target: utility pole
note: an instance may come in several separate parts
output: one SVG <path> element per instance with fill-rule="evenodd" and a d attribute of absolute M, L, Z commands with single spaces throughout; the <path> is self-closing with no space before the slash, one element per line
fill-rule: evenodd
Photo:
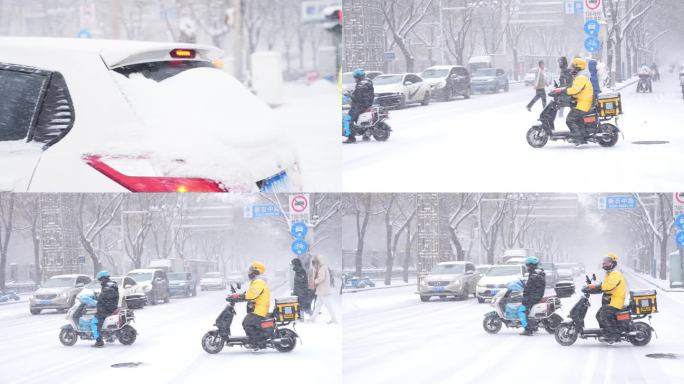
<path fill-rule="evenodd" d="M 244 12 L 243 0 L 233 0 L 234 18 L 234 23 L 233 27 L 234 31 L 233 52 L 235 75 L 241 81 L 245 81 L 245 61 L 243 27 L 242 28 Z"/>

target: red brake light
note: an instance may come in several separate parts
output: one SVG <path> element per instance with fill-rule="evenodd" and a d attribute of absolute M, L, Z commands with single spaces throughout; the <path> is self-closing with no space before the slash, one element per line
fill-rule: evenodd
<path fill-rule="evenodd" d="M 192 49 L 175 49 L 170 52 L 171 57 L 177 59 L 194 59 L 196 56 L 196 51 Z"/>
<path fill-rule="evenodd" d="M 218 192 L 230 192 L 230 189 L 226 188 L 221 184 L 213 180 L 196 178 L 149 177 L 131 176 L 125 175 L 117 171 L 102 161 L 102 157 L 95 155 L 86 155 L 82 157 L 86 163 L 101 173 L 122 186 L 132 192 L 155 192 L 159 193 L 168 192 L 180 193 L 191 192 L 201 193 Z"/>

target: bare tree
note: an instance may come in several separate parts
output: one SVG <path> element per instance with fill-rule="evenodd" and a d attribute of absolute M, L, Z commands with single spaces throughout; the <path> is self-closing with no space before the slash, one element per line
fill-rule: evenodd
<path fill-rule="evenodd" d="M 489 210 L 489 218 L 485 217 L 483 213 L 484 207 L 480 206 L 479 219 L 480 241 L 486 252 L 487 260 L 488 264 L 494 264 L 494 254 L 496 250 L 496 245 L 499 237 L 497 233 L 501 230 L 501 226 L 506 214 L 508 203 L 508 198 L 496 199 L 494 208 Z"/>
<path fill-rule="evenodd" d="M 141 268 L 144 251 L 145 242 L 152 226 L 153 218 L 153 213 L 151 209 L 154 201 L 158 199 L 153 195 L 145 194 L 139 194 L 131 197 L 126 205 L 126 209 L 133 209 L 133 211 L 123 211 L 124 247 L 127 255 L 134 265 L 134 268 Z"/>
<path fill-rule="evenodd" d="M 386 238 L 386 252 L 385 265 L 386 269 L 385 276 L 385 285 L 391 285 L 394 263 L 397 253 L 397 249 L 403 233 L 407 230 L 416 214 L 416 204 L 414 195 L 407 195 L 389 194 L 380 196 L 379 204 L 383 213 Z"/>
<path fill-rule="evenodd" d="M 392 42 L 389 47 L 390 52 L 396 46 L 400 49 L 405 59 L 407 72 L 414 72 L 414 64 L 415 60 L 408 39 L 408 37 L 427 15 L 433 0 L 380 0 L 383 13 L 387 26 L 392 37 Z"/>
<path fill-rule="evenodd" d="M 664 280 L 667 279 L 667 248 L 673 232 L 674 224 L 674 214 L 671 202 L 671 195 L 666 193 L 658 193 L 654 195 L 657 203 L 656 209 L 657 217 L 650 213 L 643 201 L 644 197 L 642 194 L 634 194 L 638 201 L 643 218 L 648 225 L 649 230 L 655 237 L 658 243 L 660 250 L 660 261 L 659 278 Z"/>
<path fill-rule="evenodd" d="M 505 248 L 523 247 L 524 243 L 525 235 L 534 221 L 531 215 L 534 209 L 534 200 L 520 199 L 511 200 L 508 207 L 508 213 L 502 225 L 501 235 L 502 239 L 502 243 Z"/>
<path fill-rule="evenodd" d="M 608 24 L 608 52 L 607 65 L 610 70 L 614 60 L 615 62 L 615 76 L 611 76 L 612 81 L 621 81 L 625 78 L 622 69 L 622 55 L 623 41 L 626 32 L 635 23 L 645 16 L 655 3 L 655 0 L 626 0 L 622 1 L 614 0 L 604 0 L 603 5 L 604 11 L 606 15 L 606 20 Z"/>
<path fill-rule="evenodd" d="M 28 228 L 30 232 L 33 248 L 34 263 L 35 267 L 34 280 L 37 285 L 42 281 L 42 264 L 40 258 L 40 243 L 41 237 L 40 216 L 41 218 L 39 195 L 29 194 L 20 195 L 20 212 L 24 219 L 28 224 Z"/>
<path fill-rule="evenodd" d="M 124 199 L 124 194 L 113 195 L 105 194 L 80 194 L 78 198 L 78 213 L 76 222 L 76 226 L 79 232 L 79 238 L 84 249 L 88 254 L 91 259 L 95 273 L 102 269 L 102 263 L 99 257 L 97 248 L 94 242 L 96 238 L 104 229 L 108 227 L 117 215 Z"/>
<path fill-rule="evenodd" d="M 13 222 L 15 198 L 15 194 L 0 194 L 0 289 L 4 290 L 5 288 L 6 267 L 7 259 L 7 253 L 13 230 Z"/>
<path fill-rule="evenodd" d="M 454 58 L 457 64 L 464 65 L 466 61 L 464 55 L 467 41 L 471 36 L 471 28 L 473 24 L 476 6 L 473 4 L 466 4 L 462 10 L 452 12 L 447 17 L 446 30 L 445 32 L 448 38 L 446 41 L 446 46 L 449 52 Z"/>
<path fill-rule="evenodd" d="M 476 209 L 478 208 L 483 197 L 483 194 L 475 194 L 463 193 L 461 194 L 449 195 L 445 197 L 449 200 L 446 205 L 449 210 L 448 227 L 450 241 L 455 250 L 457 260 L 461 261 L 465 260 L 465 252 L 458 235 L 460 225 L 475 213 Z"/>

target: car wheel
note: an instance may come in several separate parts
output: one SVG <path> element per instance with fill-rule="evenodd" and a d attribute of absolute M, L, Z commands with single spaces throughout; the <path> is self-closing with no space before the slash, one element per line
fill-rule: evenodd
<path fill-rule="evenodd" d="M 41 313 L 41 309 L 36 309 L 30 308 L 30 313 L 33 315 L 37 315 Z"/>
<path fill-rule="evenodd" d="M 426 106 L 430 103 L 430 97 L 431 97 L 429 92 L 425 92 L 424 98 L 423 99 L 421 103 L 421 105 Z"/>
<path fill-rule="evenodd" d="M 486 301 L 482 298 L 478 297 L 477 296 L 478 303 L 482 304 L 483 303 Z"/>
<path fill-rule="evenodd" d="M 404 95 L 402 95 L 400 99 L 400 102 L 398 106 L 397 105 L 397 109 L 401 109 L 405 108 L 407 103 L 406 96 Z"/>
<path fill-rule="evenodd" d="M 153 291 L 149 296 L 148 300 L 148 304 L 153 305 L 153 306 L 157 304 L 157 300 L 156 296 Z"/>
<path fill-rule="evenodd" d="M 451 89 L 445 87 L 444 92 L 444 96 L 443 101 L 445 102 L 449 102 L 451 99 L 452 92 Z"/>
<path fill-rule="evenodd" d="M 464 99 L 469 99 L 470 97 L 471 92 L 470 88 L 467 88 L 464 93 L 463 95 Z"/>
<path fill-rule="evenodd" d="M 422 296 L 421 294 L 420 298 L 422 302 L 428 302 L 430 300 L 430 296 Z"/>

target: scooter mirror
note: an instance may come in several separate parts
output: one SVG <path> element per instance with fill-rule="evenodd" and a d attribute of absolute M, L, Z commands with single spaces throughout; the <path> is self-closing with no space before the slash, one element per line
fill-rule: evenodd
<path fill-rule="evenodd" d="M 597 280 L 597 278 L 595 274 L 592 275 L 592 280 L 595 281 Z"/>
<path fill-rule="evenodd" d="M 557 88 L 559 87 L 557 82 L 558 81 L 554 80 L 554 87 Z"/>
<path fill-rule="evenodd" d="M 241 284 L 239 283 L 237 283 L 237 288 L 238 290 L 241 289 Z"/>

